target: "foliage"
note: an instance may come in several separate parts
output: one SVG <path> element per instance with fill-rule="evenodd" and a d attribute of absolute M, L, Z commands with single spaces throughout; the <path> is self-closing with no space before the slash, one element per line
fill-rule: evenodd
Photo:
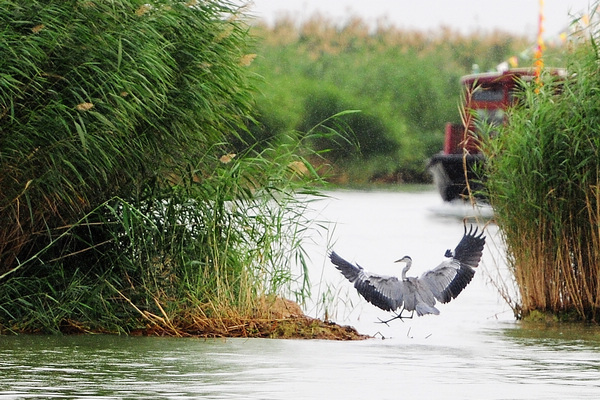
<path fill-rule="evenodd" d="M 520 316 L 526 316 L 533 311 L 549 312 L 559 315 L 577 315 L 579 319 L 598 321 L 600 306 L 600 237 L 598 229 L 600 222 L 600 137 L 598 133 L 600 109 L 598 55 L 596 40 L 592 39 L 575 47 L 568 64 L 568 78 L 558 82 L 547 75 L 542 86 L 529 87 L 525 91 L 519 106 L 510 111 L 509 122 L 498 139 L 488 144 L 489 162 L 489 174 L 488 185 L 490 198 L 506 240 L 510 266 L 514 272 L 521 296 Z"/>
<path fill-rule="evenodd" d="M 250 315 L 260 293 L 284 291 L 296 276 L 295 265 L 306 266 L 299 239 L 311 224 L 301 217 L 306 204 L 296 198 L 316 173 L 298 155 L 303 142 L 296 137 L 281 139 L 285 144 L 269 147 L 249 146 L 241 133 L 251 119 L 253 84 L 247 66 L 254 56 L 248 53 L 248 29 L 234 6 L 226 1 L 123 0 L 87 1 L 4 1 L 0 11 L 2 25 L 0 53 L 0 224 L 0 330 L 30 331 L 87 330 L 128 331 L 140 326 L 156 324 L 176 330 L 180 320 L 229 314 Z M 307 283 L 299 282 L 300 298 Z"/>
<path fill-rule="evenodd" d="M 474 34 L 466 36 L 445 28 L 432 32 L 409 31 L 381 25 L 373 29 L 357 18 L 340 27 L 333 21 L 316 16 L 302 23 L 280 18 L 273 26 L 255 25 L 252 32 L 258 39 L 258 56 L 250 68 L 265 80 L 258 88 L 262 94 L 257 100 L 265 130 L 274 134 L 294 129 L 304 131 L 341 110 L 360 110 L 361 114 L 349 114 L 335 121 L 347 134 L 346 141 L 316 143 L 318 149 L 331 147 L 332 151 L 326 156 L 338 166 L 362 171 L 356 179 L 363 182 L 381 174 L 398 176 L 401 181 L 428 181 L 430 175 L 425 171 L 426 159 L 441 150 L 443 143 L 443 131 L 446 121 L 459 121 L 460 76 L 471 72 L 473 64 L 479 64 L 481 71 L 493 69 L 502 61 L 530 46 L 528 39 L 499 32 Z"/>

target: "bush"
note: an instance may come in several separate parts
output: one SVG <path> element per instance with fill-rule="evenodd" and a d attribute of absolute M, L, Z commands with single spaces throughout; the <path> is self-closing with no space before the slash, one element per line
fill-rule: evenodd
<path fill-rule="evenodd" d="M 322 91 L 306 97 L 302 122 L 297 129 L 301 132 L 307 132 L 314 131 L 321 134 L 313 136 L 312 147 L 317 151 L 327 151 L 331 160 L 367 159 L 377 156 L 394 156 L 398 150 L 398 143 L 388 138 L 388 128 L 378 117 L 362 112 L 343 112 L 350 109 L 335 93 Z"/>

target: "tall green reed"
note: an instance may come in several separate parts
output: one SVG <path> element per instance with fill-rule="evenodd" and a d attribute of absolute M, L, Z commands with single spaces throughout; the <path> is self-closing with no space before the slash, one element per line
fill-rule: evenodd
<path fill-rule="evenodd" d="M 240 135 L 252 119 L 252 81 L 246 66 L 252 57 L 242 11 L 227 1 L 198 2 L 117 0 L 109 2 L 8 1 L 0 10 L 2 30 L 0 93 L 0 221 L 4 228 L 0 233 L 0 330 L 27 331 L 98 331 L 125 332 L 153 325 L 174 331 L 197 316 L 252 315 L 258 298 L 266 293 L 283 293 L 294 278 L 303 279 L 293 260 L 298 260 L 301 269 L 306 267 L 300 238 L 313 223 L 303 218 L 300 193 L 311 192 L 309 181 L 319 178 L 301 156 L 303 144 L 296 136 L 265 147 L 254 146 L 248 134 Z M 305 295 L 306 284 L 300 282 L 299 297 Z"/>
<path fill-rule="evenodd" d="M 488 143 L 488 187 L 490 199 L 506 241 L 509 265 L 513 272 L 520 291 L 520 306 L 516 310 L 519 317 L 526 316 L 534 310 L 576 319 L 598 321 L 600 306 L 600 230 L 600 138 L 598 134 L 600 109 L 598 60 L 599 56 L 596 39 L 592 35 L 588 41 L 580 43 L 575 47 L 568 65 L 568 77 L 560 82 L 545 75 L 542 86 L 526 87 L 517 107 L 511 110 L 508 124 L 497 139 Z"/>

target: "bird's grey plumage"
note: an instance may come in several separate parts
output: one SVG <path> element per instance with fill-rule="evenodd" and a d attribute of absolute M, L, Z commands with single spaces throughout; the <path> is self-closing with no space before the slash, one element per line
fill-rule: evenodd
<path fill-rule="evenodd" d="M 394 276 L 386 276 L 373 274 L 365 270 L 359 265 L 355 265 L 343 259 L 335 252 L 330 253 L 330 260 L 336 267 L 354 286 L 365 299 L 374 305 L 386 311 L 394 311 L 398 309 L 410 311 L 416 311 L 419 316 L 426 314 L 439 314 L 439 310 L 435 306 L 436 300 L 442 303 L 446 303 L 457 297 L 472 279 L 481 258 L 485 242 L 483 232 L 478 233 L 478 229 L 471 226 L 469 231 L 465 225 L 464 235 L 454 251 L 447 250 L 445 254 L 448 259 L 435 268 L 424 273 L 419 277 L 406 277 L 406 273 L 411 266 L 412 259 L 406 256 L 396 262 L 406 262 L 401 279 Z"/>

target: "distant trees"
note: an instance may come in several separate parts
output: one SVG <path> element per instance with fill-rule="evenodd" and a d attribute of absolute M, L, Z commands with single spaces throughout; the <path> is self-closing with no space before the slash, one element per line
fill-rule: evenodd
<path fill-rule="evenodd" d="M 331 146 L 332 151 L 327 155 L 339 168 L 350 170 L 361 161 L 353 176 L 358 181 L 369 181 L 373 176 L 392 175 L 404 181 L 428 181 L 429 176 L 425 169 L 425 160 L 442 148 L 444 123 L 459 120 L 460 76 L 471 72 L 472 64 L 477 63 L 482 70 L 493 69 L 500 62 L 530 46 L 526 39 L 498 32 L 465 36 L 444 27 L 435 32 L 417 32 L 400 30 L 392 27 L 379 27 L 373 30 L 356 18 L 340 28 L 328 19 L 316 17 L 300 25 L 291 20 L 280 20 L 272 27 L 258 25 L 251 31 L 258 39 L 258 56 L 251 68 L 265 80 L 259 87 L 260 94 L 257 98 L 260 120 L 271 135 L 295 129 L 304 132 L 342 109 L 361 110 L 360 114 L 347 114 L 338 119 L 339 128 L 346 132 L 346 141 L 335 138 L 328 142 L 314 143 L 319 148 Z"/>

